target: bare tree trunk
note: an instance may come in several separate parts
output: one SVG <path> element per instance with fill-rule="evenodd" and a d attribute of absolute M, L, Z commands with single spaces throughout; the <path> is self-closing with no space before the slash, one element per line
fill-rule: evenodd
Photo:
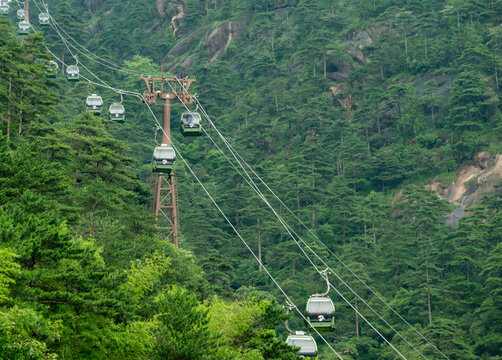
<path fill-rule="evenodd" d="M 11 112 L 10 105 L 10 101 L 12 89 L 12 77 L 9 77 L 9 87 L 8 94 L 9 100 L 8 98 L 7 121 L 7 136 L 8 140 L 10 140 L 11 124 L 11 116 L 10 118 Z"/>
<path fill-rule="evenodd" d="M 434 106 L 431 106 L 431 116 L 433 128 L 435 131 L 435 119 Z"/>
<path fill-rule="evenodd" d="M 494 68 L 495 72 L 494 70 L 495 76 L 495 80 L 497 91 L 500 91 L 499 84 L 498 76 L 497 63 L 495 62 Z"/>
<path fill-rule="evenodd" d="M 372 232 L 374 247 L 374 255 L 376 255 L 376 249 L 377 245 L 376 240 L 376 234 L 374 224 L 372 224 Z"/>
<path fill-rule="evenodd" d="M 427 36 L 425 32 L 424 33 L 424 39 L 425 55 L 425 59 L 428 59 L 428 49 Z"/>
<path fill-rule="evenodd" d="M 366 127 L 365 130 L 366 134 L 366 138 L 368 151 L 368 155 L 371 156 L 371 151 L 369 139 L 368 127 Z"/>
<path fill-rule="evenodd" d="M 315 168 L 313 168 L 312 175 L 312 201 L 311 199 L 312 204 L 311 221 L 312 222 L 311 225 L 312 229 L 315 229 L 316 222 L 315 207 L 315 196 L 314 198 L 315 190 Z"/>
<path fill-rule="evenodd" d="M 327 62 L 326 57 L 324 57 L 323 62 L 324 78 L 328 77 L 327 76 Z"/>
<path fill-rule="evenodd" d="M 405 55 L 407 66 L 408 64 L 408 43 L 407 32 L 405 29 Z"/>
<path fill-rule="evenodd" d="M 300 208 L 300 201 L 298 185 L 297 186 L 297 210 L 298 218 L 301 219 Z M 299 221 L 298 226 L 298 235 L 301 236 L 301 229 L 302 231 L 301 221 Z"/>
<path fill-rule="evenodd" d="M 355 313 L 355 317 L 356 333 L 356 339 L 359 339 L 359 325 L 358 308 L 358 303 L 356 298 L 355 305 L 355 309 L 356 309 Z"/>
<path fill-rule="evenodd" d="M 20 95 L 20 102 L 21 108 L 19 111 L 19 122 L 18 133 L 20 136 L 22 132 L 23 118 L 23 112 L 22 108 L 23 102 L 23 90 L 21 86 Z"/>
<path fill-rule="evenodd" d="M 426 255 L 426 260 L 425 258 L 426 266 L 426 273 L 427 291 L 427 295 L 428 315 L 428 319 L 430 325 L 432 322 L 431 303 L 431 296 L 429 284 L 429 277 L 428 260 L 427 253 Z"/>
<path fill-rule="evenodd" d="M 258 251 L 259 267 L 259 271 L 263 270 L 262 269 L 262 261 L 261 242 L 261 234 L 260 223 L 260 219 L 259 214 L 257 218 L 258 236 Z M 259 211 L 259 208 L 258 209 Z"/>
<path fill-rule="evenodd" d="M 65 75 L 64 74 L 64 65 L 65 63 L 64 50 L 61 50 L 61 64 L 62 62 L 61 69 L 61 74 Z"/>
<path fill-rule="evenodd" d="M 271 44 L 272 54 L 274 61 L 274 63 L 278 63 L 277 62 L 275 51 L 274 39 L 275 39 L 274 33 L 272 33 Z"/>
<path fill-rule="evenodd" d="M 275 105 L 276 111 L 277 116 L 279 116 L 278 100 L 278 96 L 276 91 L 274 94 L 275 101 Z"/>
<path fill-rule="evenodd" d="M 346 214 L 344 214 L 343 217 L 343 229 L 342 233 L 343 245 L 347 244 L 346 243 Z"/>

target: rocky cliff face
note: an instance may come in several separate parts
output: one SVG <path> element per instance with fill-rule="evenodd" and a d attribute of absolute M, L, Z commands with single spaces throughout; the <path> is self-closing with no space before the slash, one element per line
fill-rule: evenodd
<path fill-rule="evenodd" d="M 434 183 L 428 186 L 429 189 L 437 191 L 440 197 L 448 201 L 457 206 L 457 209 L 446 219 L 446 224 L 453 227 L 457 226 L 459 221 L 465 214 L 468 208 L 479 203 L 485 195 L 491 195 L 502 192 L 502 154 L 498 154 L 493 156 L 486 152 L 481 152 L 474 158 L 474 165 L 465 167 L 461 169 L 455 182 L 445 189 L 440 189 L 439 183 Z"/>
<path fill-rule="evenodd" d="M 195 54 L 195 50 L 203 40 L 202 45 L 208 53 L 210 60 L 209 65 L 222 58 L 231 42 L 240 38 L 243 34 L 247 24 L 246 19 L 224 23 L 209 31 L 199 29 L 181 39 L 166 55 L 163 60 L 166 69 L 170 72 L 180 75 L 185 75 L 193 62 Z"/>
<path fill-rule="evenodd" d="M 205 46 L 208 51 L 210 58 L 210 64 L 221 58 L 230 44 L 232 40 L 235 40 L 242 36 L 243 33 L 247 24 L 247 20 L 240 20 L 238 21 L 232 21 L 221 25 L 217 27 L 206 36 L 205 41 Z"/>
<path fill-rule="evenodd" d="M 156 5 L 160 18 L 165 21 L 169 21 L 172 28 L 173 33 L 175 37 L 179 35 L 179 26 L 181 25 L 184 15 L 184 7 L 186 0 L 156 0 Z"/>

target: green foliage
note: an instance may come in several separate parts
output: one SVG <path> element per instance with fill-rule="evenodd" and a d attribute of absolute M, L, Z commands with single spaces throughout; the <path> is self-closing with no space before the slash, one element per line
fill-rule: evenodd
<path fill-rule="evenodd" d="M 154 359 L 210 359 L 213 355 L 215 351 L 216 338 L 210 332 L 208 327 L 209 321 L 208 314 L 208 310 L 201 307 L 194 295 L 179 287 L 174 286 L 169 289 L 157 297 L 156 301 L 158 309 L 156 318 L 159 322 L 159 326 L 157 330 L 157 346 Z"/>
<path fill-rule="evenodd" d="M 0 357 L 4 359 L 21 360 L 43 360 L 58 359 L 57 354 L 47 349 L 46 342 L 57 340 L 61 335 L 61 324 L 58 322 L 50 322 L 46 320 L 39 314 L 32 309 L 14 307 L 5 312 L 0 311 Z"/>
<path fill-rule="evenodd" d="M 12 299 L 8 298 L 9 292 L 10 294 L 9 284 L 14 283 L 12 276 L 17 272 L 19 268 L 19 264 L 13 261 L 17 256 L 16 254 L 11 251 L 7 249 L 0 249 L 0 304 Z"/>
<path fill-rule="evenodd" d="M 132 298 L 136 301 L 142 300 L 146 293 L 152 291 L 155 285 L 157 285 L 169 266 L 169 259 L 160 254 L 156 253 L 151 258 L 147 258 L 142 262 L 140 261 L 136 264 L 132 262 L 130 273 L 125 284 L 125 290 L 130 292 L 132 294 Z"/>
<path fill-rule="evenodd" d="M 134 73 L 159 75 L 159 60 L 167 71 L 198 78 L 193 89 L 224 136 L 302 222 L 360 277 L 451 359 L 498 358 L 501 344 L 500 263 L 501 202 L 496 196 L 471 209 L 456 229 L 446 229 L 443 217 L 452 209 L 423 187 L 434 179 L 449 187 L 459 166 L 471 162 L 478 150 L 500 151 L 500 87 L 502 36 L 500 25 L 501 2 L 360 0 L 278 1 L 183 1 L 183 17 L 172 18 L 181 10 L 174 2 L 95 1 L 55 0 L 50 5 L 51 14 L 69 36 L 100 57 L 99 63 L 72 48 L 71 53 L 52 29 L 43 30 L 52 51 L 69 65 L 78 61 L 113 87 L 142 93 L 145 86 Z M 181 165 L 176 166 L 183 250 L 155 241 L 154 217 L 150 214 L 149 163 L 154 143 L 150 111 L 134 97 L 124 96 L 127 122 L 119 125 L 81 112 L 87 93 L 96 91 L 109 103 L 120 99 L 110 88 L 44 77 L 49 58 L 41 33 L 28 36 L 21 47 L 6 16 L 0 20 L 0 305 L 0 349 L 2 358 L 27 358 L 104 359 L 294 359 L 298 357 L 283 343 L 282 310 L 269 298 L 281 295 Z M 272 214 L 207 138 L 184 139 L 176 130 L 182 107 L 173 106 L 173 141 L 252 248 L 299 307 L 324 284 Z M 336 330 L 325 335 L 345 359 L 391 359 L 396 355 L 343 301 L 333 295 L 337 307 Z M 438 352 L 403 324 L 313 237 L 284 206 L 267 195 L 269 201 L 296 233 L 395 327 L 429 358 L 439 358 Z M 401 338 L 378 326 L 410 360 L 419 357 Z M 271 292 L 265 298 L 246 296 L 254 290 L 235 291 L 245 285 Z M 378 320 L 359 299 L 349 298 L 371 322 Z M 336 358 L 319 342 L 321 359 Z M 221 25 L 215 44 L 209 45 L 210 33 Z M 105 61 L 122 65 L 126 72 L 111 70 Z M 209 58 L 211 46 L 217 46 L 221 56 Z M 215 132 L 204 124 L 204 129 L 216 140 Z M 241 19 L 237 29 L 227 23 Z M 304 325 L 294 318 L 292 322 L 299 329 Z M 85 77 L 95 78 L 82 67 Z M 231 28 L 232 40 L 224 38 Z"/>

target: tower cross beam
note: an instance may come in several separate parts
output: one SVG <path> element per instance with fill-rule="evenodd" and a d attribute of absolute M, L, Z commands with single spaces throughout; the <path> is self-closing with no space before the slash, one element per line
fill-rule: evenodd
<path fill-rule="evenodd" d="M 145 77 L 141 76 L 140 80 L 144 80 L 147 90 L 143 93 L 145 101 L 149 104 L 156 104 L 157 99 L 164 99 L 163 110 L 162 144 L 171 145 L 170 121 L 171 119 L 171 100 L 179 99 L 183 104 L 188 106 L 193 104 L 193 96 L 188 93 L 190 86 L 197 80 L 193 79 L 179 79 L 172 77 Z M 174 172 L 167 174 L 157 173 L 155 190 L 154 209 L 157 232 L 158 237 L 164 241 L 172 240 L 173 244 L 178 248 L 179 226 L 176 192 L 176 184 Z"/>

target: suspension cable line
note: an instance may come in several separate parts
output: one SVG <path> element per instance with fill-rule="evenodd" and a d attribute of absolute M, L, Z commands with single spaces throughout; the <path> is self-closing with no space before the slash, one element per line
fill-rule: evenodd
<path fill-rule="evenodd" d="M 85 47 L 79 43 L 60 26 L 53 16 L 50 16 L 52 23 L 51 25 L 57 32 L 56 27 L 69 38 L 73 42 L 80 48 L 87 52 L 85 53 L 67 40 L 70 46 L 77 52 L 81 54 L 91 60 L 99 64 L 115 71 L 127 73 L 133 75 L 143 75 L 136 71 L 124 68 L 119 65 L 113 63 L 95 54 L 90 51 Z M 42 3 L 42 8 L 50 15 L 49 10 L 47 4 Z M 42 12 L 37 0 L 33 0 L 39 11 Z M 99 59 L 100 61 L 96 60 Z"/>
<path fill-rule="evenodd" d="M 292 227 L 283 220 L 281 215 L 277 214 L 277 211 L 272 210 L 281 223 L 287 230 L 291 237 L 295 240 L 292 234 L 299 239 L 314 256 L 335 275 L 340 282 L 344 285 L 359 299 L 381 320 L 403 340 L 423 358 L 426 359 L 423 354 L 391 325 L 360 296 L 339 276 L 337 272 L 332 269 L 292 228 Z M 243 177 L 245 181 L 269 207 L 271 206 L 252 179 L 251 178 L 252 185 L 235 166 L 207 132 L 203 127 L 204 134 L 205 133 L 211 141 L 229 162 L 238 173 Z M 359 315 L 368 322 L 360 313 L 357 309 L 347 302 L 354 310 Z M 331 282 L 327 281 L 330 286 L 334 287 Z M 323 272 L 316 269 L 320 274 Z M 301 248 L 298 242 L 297 245 Z M 250 176 L 246 173 L 248 177 Z M 370 324 L 372 328 L 374 327 Z M 308 257 L 309 256 L 304 253 Z"/>
<path fill-rule="evenodd" d="M 191 173 L 202 187 L 207 195 L 244 244 L 268 275 L 288 301 L 292 303 L 292 301 L 275 279 L 269 271 L 259 259 L 224 213 L 193 171 L 177 148 L 172 144 L 173 148 L 178 154 L 185 164 Z M 147 106 L 155 121 L 159 129 L 164 133 L 166 132 L 161 126 L 155 114 L 142 94 L 114 88 L 101 79 L 99 79 L 102 84 L 97 83 L 82 76 L 86 80 L 94 85 L 106 88 L 122 94 L 134 95 L 142 99 Z M 323 336 L 319 333 L 317 329 L 313 328 L 318 335 L 337 356 L 339 359 L 344 360 L 343 359 Z M 296 310 L 304 320 L 310 323 L 306 317 L 302 313 L 295 305 Z M 48 49 L 47 49 L 51 55 L 61 62 L 64 66 L 64 62 L 60 59 Z"/>
<path fill-rule="evenodd" d="M 338 261 L 360 282 L 408 326 L 439 353 L 448 360 L 450 359 L 423 335 L 394 309 L 379 295 L 345 264 L 342 259 L 337 256 L 325 243 L 321 241 L 313 231 L 287 206 L 265 182 L 255 171 L 242 157 L 233 147 L 217 128 L 216 126 L 207 113 L 197 97 L 194 96 L 197 105 L 200 109 L 206 119 L 216 132 L 244 171 L 250 180 L 250 176 L 240 163 L 242 162 L 251 171 L 281 205 L 299 221 L 300 225 L 304 227 L 318 242 L 322 244 L 325 249 Z M 426 358 L 396 330 L 389 324 L 368 304 L 340 278 L 341 281 L 367 306 L 393 330 L 400 337 L 423 357 Z M 182 87 L 183 87 L 183 83 L 179 82 Z M 299 237 L 302 242 L 304 241 Z"/>
<path fill-rule="evenodd" d="M 278 288 L 285 298 L 292 304 L 293 304 L 295 309 L 306 322 L 310 324 L 310 322 L 294 304 L 287 294 L 278 283 L 266 267 L 251 248 L 238 231 L 203 184 L 197 176 L 183 156 L 179 151 L 175 145 L 171 142 L 172 147 L 180 157 L 191 174 L 202 188 L 208 197 L 236 234 L 248 250 Z M 313 328 L 317 334 L 337 356 L 339 359 L 344 360 L 325 338 L 321 335 L 317 329 Z M 161 126 L 157 118 L 150 105 L 145 101 L 148 108 L 158 127 L 160 127 L 162 132 L 167 135 L 165 131 Z"/>
<path fill-rule="evenodd" d="M 289 234 L 295 241 L 301 250 L 310 262 L 319 273 L 320 271 L 315 265 L 300 245 L 296 240 L 288 227 L 289 227 L 279 215 L 271 206 L 257 187 L 252 179 L 249 175 L 243 167 L 244 171 L 247 175 L 251 181 L 251 183 L 247 183 L 256 191 L 260 192 L 259 196 L 261 197 L 274 212 L 274 213 L 281 223 L 284 228 L 286 228 Z M 370 326 L 392 347 L 401 357 L 405 359 L 403 355 L 384 337 L 380 334 L 376 328 L 361 314 L 356 310 L 350 302 L 346 300 L 340 292 L 335 288 L 334 288 L 339 294 Z M 96 85 L 99 85 L 119 93 L 120 94 L 125 93 L 124 91 L 113 88 L 82 64 L 83 67 L 92 75 L 103 84 L 98 84 L 84 77 L 83 78 Z M 61 38 L 63 42 L 73 57 L 75 56 L 69 47 L 66 41 L 60 32 L 55 27 L 55 30 Z M 138 93 L 128 92 L 137 96 L 143 96 Z M 301 238 L 299 239 L 303 242 Z M 207 116 L 207 113 L 204 114 Z"/>
<path fill-rule="evenodd" d="M 337 273 L 326 264 L 308 244 L 304 242 L 302 238 L 292 230 L 290 226 L 284 220 L 280 214 L 275 210 L 257 186 L 249 175 L 250 182 L 245 179 L 248 184 L 254 189 L 256 193 L 271 210 L 307 259 L 318 273 L 322 276 L 322 271 L 317 267 L 298 241 L 297 238 L 326 266 L 332 271 L 343 284 L 347 287 L 371 309 L 381 318 L 381 316 L 377 313 L 345 282 L 339 277 Z M 400 356 L 404 359 L 406 359 L 397 348 L 395 348 L 373 325 L 368 319 L 357 310 L 334 285 L 330 283 L 333 288 L 344 301 L 363 319 L 364 319 L 369 326 Z M 406 343 L 414 349 L 425 359 L 425 356 L 422 354 L 390 325 L 386 321 L 386 324 L 392 328 L 400 336 L 404 339 Z M 173 93 L 177 93 L 170 83 Z M 243 168 L 244 172 L 247 174 L 246 170 Z M 184 107 L 188 110 L 188 107 Z"/>
<path fill-rule="evenodd" d="M 209 117 L 207 113 L 201 105 L 197 97 L 195 97 L 197 103 L 197 107 L 201 107 L 203 113 L 213 127 L 217 132 L 227 146 L 230 150 L 232 154 L 246 174 L 251 181 L 253 185 L 247 181 L 248 183 L 254 190 L 259 192 L 259 196 L 265 201 L 270 208 L 271 206 L 266 199 L 252 179 L 251 177 L 243 167 L 241 163 L 238 159 L 239 157 L 244 163 L 253 173 L 280 202 L 283 206 L 299 220 L 302 226 L 303 226 L 319 241 L 325 246 L 328 251 L 348 269 L 358 280 L 362 282 L 362 280 L 345 265 L 323 242 L 319 240 L 315 234 L 287 207 L 259 176 L 244 160 L 233 148 L 219 131 Z M 93 76 L 99 81 L 103 83 L 103 85 L 95 83 L 84 77 L 83 78 L 96 85 L 105 87 L 120 94 L 133 95 L 133 96 L 142 97 L 142 95 L 138 93 L 121 90 L 112 87 L 105 82 L 86 67 L 82 63 L 82 67 L 83 67 Z M 79 52 L 82 53 L 73 45 L 68 43 L 68 42 L 57 28 L 58 26 L 64 33 L 64 30 L 55 21 L 52 16 L 51 18 L 54 23 L 53 27 L 58 34 L 61 38 L 64 44 L 72 56 L 77 59 L 69 47 L 69 45 Z M 339 279 L 346 286 L 374 312 L 392 329 L 412 347 L 416 350 L 413 345 L 409 344 L 407 340 L 403 338 L 400 334 L 377 313 L 356 293 L 336 274 Z M 378 296 L 379 299 L 383 302 L 404 321 L 418 333 L 423 339 L 423 336 L 405 320 L 370 288 L 363 282 L 363 284 L 371 290 L 371 292 Z M 326 265 L 324 262 L 297 234 L 293 232 L 307 247 L 311 251 Z M 123 69 L 119 69 L 111 68 L 117 71 L 122 71 L 127 72 L 131 74 L 140 74 L 140 73 Z M 69 35 L 65 31 L 65 34 L 73 40 L 77 44 L 91 54 L 93 54 L 77 42 Z M 278 219 L 285 228 L 291 227 L 285 223 L 283 219 Z M 306 253 L 304 254 L 309 260 L 319 273 L 319 271 L 317 268 L 312 262 Z M 288 232 L 294 240 L 294 235 L 288 230 Z M 107 65 L 101 63 L 97 60 L 91 59 L 105 66 Z M 391 346 L 404 358 L 390 343 L 388 344 Z M 119 67 L 119 66 L 107 61 L 109 63 L 115 66 Z M 281 216 L 273 210 L 276 216 Z M 90 58 L 87 54 L 83 54 L 85 57 Z M 429 344 L 431 343 L 428 340 L 424 338 Z M 300 248 L 304 252 L 300 245 L 297 243 Z M 340 294 L 345 301 L 347 301 L 344 297 Z M 38 8 L 38 5 L 35 0 L 34 1 Z M 359 313 L 363 319 L 367 320 Z M 205 130 L 203 131 L 210 137 Z M 99 58 L 100 57 L 94 54 L 93 55 Z M 52 52 L 51 54 L 57 58 Z M 222 153 L 224 152 L 220 149 L 219 149 Z M 383 336 L 382 338 L 387 341 Z M 422 357 L 424 356 L 419 352 Z M 211 138 L 211 141 L 215 142 Z M 353 306 L 348 302 L 349 305 Z M 228 158 L 226 159 L 230 162 Z M 355 312 L 357 310 L 354 308 Z M 373 326 L 370 324 L 371 328 Z M 374 330 L 378 332 L 379 332 L 375 329 Z"/>

